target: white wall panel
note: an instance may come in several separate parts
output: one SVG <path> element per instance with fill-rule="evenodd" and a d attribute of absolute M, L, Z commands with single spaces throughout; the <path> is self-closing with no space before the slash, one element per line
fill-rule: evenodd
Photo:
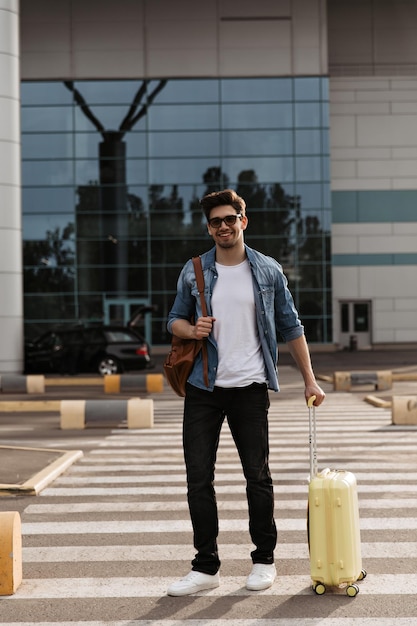
<path fill-rule="evenodd" d="M 331 174 L 332 178 L 336 178 L 340 179 L 349 178 L 351 179 L 356 177 L 357 173 L 356 164 L 355 160 L 342 159 L 331 163 Z"/>
<path fill-rule="evenodd" d="M 354 160 L 359 160 L 364 159 L 368 160 L 383 159 L 388 159 L 394 156 L 393 150 L 389 147 L 338 147 L 332 146 L 332 156 L 335 161 Z M 407 159 L 412 155 L 404 155 Z"/>
<path fill-rule="evenodd" d="M 21 51 L 23 56 L 29 56 L 34 53 L 43 52 L 60 53 L 65 52 L 69 53 L 71 45 L 71 33 L 69 21 L 53 21 L 49 19 L 48 20 L 36 22 L 36 28 L 33 22 L 24 22 L 21 24 L 22 44 Z"/>
<path fill-rule="evenodd" d="M 391 179 L 383 178 L 368 179 L 348 178 L 332 178 L 331 185 L 332 191 L 347 191 L 376 190 L 389 190 L 395 188 L 395 180 L 394 183 Z M 403 178 L 398 187 L 400 189 L 405 189 L 404 182 Z M 415 186 L 411 188 L 415 188 Z"/>
<path fill-rule="evenodd" d="M 70 5 L 72 19 L 75 21 L 89 21 L 93 25 L 100 21 L 106 21 L 114 24 L 118 22 L 127 22 L 141 20 L 144 12 L 144 1 L 142 0 L 103 0 L 71 0 Z M 66 3 L 66 0 L 54 0 L 54 3 L 58 4 L 62 2 Z M 154 5 L 158 4 L 157 0 L 151 0 L 150 5 Z M 175 2 L 170 4 L 177 4 L 177 0 Z"/>
<path fill-rule="evenodd" d="M 150 55 L 153 50 L 158 50 L 192 49 L 197 51 L 200 47 L 206 49 L 212 48 L 212 53 L 216 50 L 217 42 L 217 30 L 215 22 L 207 23 L 201 20 L 191 22 L 189 20 L 177 22 L 174 29 L 172 26 L 172 22 L 164 19 L 159 21 L 150 21 L 147 28 L 147 37 Z"/>
<path fill-rule="evenodd" d="M 359 289 L 356 297 L 364 298 L 369 297 L 377 298 L 380 297 L 386 297 L 388 293 L 392 298 L 403 298 L 407 293 L 407 297 L 417 298 L 417 289 L 416 270 L 415 266 L 402 266 L 364 266 L 360 268 L 360 274 Z"/>
<path fill-rule="evenodd" d="M 362 102 L 358 103 L 353 101 L 354 96 L 346 101 L 338 101 L 337 99 L 333 99 L 333 93 L 332 96 L 332 107 L 331 111 L 333 116 L 351 115 L 370 114 L 368 115 L 381 114 L 389 114 L 391 110 L 390 104 L 386 102 L 374 102 L 364 103 Z"/>
<path fill-rule="evenodd" d="M 385 236 L 375 234 L 375 235 L 360 236 L 358 239 L 358 251 L 362 254 L 401 254 L 409 252 L 412 253 L 417 251 L 417 243 L 414 235 L 406 236 Z"/>
<path fill-rule="evenodd" d="M 359 267 L 333 267 L 333 283 L 332 287 L 333 291 L 333 295 L 335 299 L 348 298 L 358 298 L 359 288 Z"/>
<path fill-rule="evenodd" d="M 266 17 L 289 17 L 291 14 L 292 0 L 258 0 L 254 3 L 253 0 L 221 0 L 219 4 L 220 17 L 233 17 L 240 16 L 253 17 L 257 16 Z"/>
<path fill-rule="evenodd" d="M 291 74 L 291 34 L 289 21 L 251 21 L 239 21 L 221 22 L 219 32 L 219 70 L 221 76 L 270 75 L 274 70 L 279 74 Z"/>
<path fill-rule="evenodd" d="M 144 43 L 143 25 L 138 21 L 123 22 L 119 21 L 116 29 L 114 23 L 99 20 L 94 24 L 94 37 L 91 36 L 91 23 L 87 21 L 79 22 L 74 22 L 72 33 L 72 44 L 75 50 L 80 51 L 95 51 L 100 50 L 107 52 L 117 50 L 126 52 L 134 50 L 143 51 Z"/>
<path fill-rule="evenodd" d="M 204 77 L 217 75 L 218 70 L 217 61 L 211 49 L 200 48 L 198 51 L 193 51 L 191 55 L 189 49 L 163 50 L 153 50 L 147 61 L 147 75 L 157 78 L 163 78 L 167 76 L 174 76 L 189 77 L 204 76 Z"/>
<path fill-rule="evenodd" d="M 51 3 L 51 0 L 20 0 L 20 23 L 22 24 L 27 21 L 29 22 L 58 21 L 70 21 L 71 12 L 74 8 L 79 0 L 53 0 Z M 81 0 L 82 5 L 86 3 Z"/>
<path fill-rule="evenodd" d="M 38 52 L 28 51 L 22 55 L 20 69 L 23 76 L 28 80 L 60 80 L 69 78 L 75 76 L 70 51 L 62 53 L 54 52 Z"/>
<path fill-rule="evenodd" d="M 74 53 L 72 61 L 71 72 L 80 79 L 108 79 L 109 75 L 115 78 L 127 78 L 144 74 L 144 58 L 136 51 L 129 52 L 116 50 L 112 51 L 90 51 L 78 51 Z"/>
<path fill-rule="evenodd" d="M 354 115 L 347 115 L 343 116 L 339 116 L 331 122 L 330 135 L 331 147 L 354 147 L 357 145 L 356 136 L 356 121 Z"/>
<path fill-rule="evenodd" d="M 146 18 L 148 22 L 155 21 L 166 20 L 177 23 L 183 20 L 190 21 L 215 21 L 217 18 L 217 0 L 206 0 L 202 1 L 190 0 L 151 0 L 145 2 L 146 14 Z M 120 6 L 125 0 L 119 0 Z M 139 0 L 141 4 L 143 0 Z"/>
<path fill-rule="evenodd" d="M 400 159 L 395 160 L 391 159 L 385 160 L 375 160 L 371 161 L 365 160 L 358 160 L 357 165 L 357 173 L 358 177 L 363 178 L 379 177 L 388 178 L 396 178 L 409 177 L 415 175 L 417 176 L 416 165 L 416 161 L 411 159 L 408 160 Z"/>

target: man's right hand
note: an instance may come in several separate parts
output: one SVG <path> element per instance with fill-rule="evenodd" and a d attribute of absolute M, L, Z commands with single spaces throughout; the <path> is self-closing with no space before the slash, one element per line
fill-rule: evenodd
<path fill-rule="evenodd" d="M 204 317 L 199 317 L 196 322 L 194 326 L 194 338 L 198 340 L 206 338 L 210 335 L 213 325 L 215 318 L 210 316 Z"/>

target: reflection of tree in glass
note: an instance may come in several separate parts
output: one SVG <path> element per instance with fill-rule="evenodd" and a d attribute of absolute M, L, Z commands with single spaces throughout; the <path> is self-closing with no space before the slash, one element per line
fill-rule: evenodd
<path fill-rule="evenodd" d="M 143 204 L 140 198 L 128 193 L 126 181 L 126 144 L 123 138 L 147 112 L 157 95 L 167 85 L 167 80 L 161 80 L 151 89 L 151 81 L 145 80 L 140 85 L 127 113 L 116 130 L 106 129 L 94 114 L 73 81 L 64 81 L 64 85 L 73 93 L 74 100 L 83 113 L 101 135 L 102 139 L 99 145 L 99 185 L 79 188 L 79 203 L 77 209 L 77 233 L 80 238 L 86 238 L 83 244 L 78 250 L 78 262 L 82 265 L 100 265 L 100 271 L 84 269 L 79 278 L 80 288 L 84 290 L 96 290 L 117 293 L 122 296 L 128 289 L 126 266 L 128 262 L 127 246 L 120 243 L 122 239 L 127 238 L 129 231 L 129 220 L 140 216 L 143 210 Z M 96 242 L 88 243 L 94 237 Z"/>
<path fill-rule="evenodd" d="M 273 256 L 286 266 L 292 263 L 292 253 L 294 248 L 293 233 L 293 226 L 295 217 L 294 210 L 296 203 L 296 198 L 286 193 L 280 182 L 269 185 L 259 184 L 255 170 L 241 171 L 238 178 L 237 193 L 246 200 L 249 222 L 249 226 L 246 237 L 249 244 L 254 246 L 264 253 Z"/>
<path fill-rule="evenodd" d="M 75 257 L 74 248 L 74 224 L 70 223 L 61 231 L 59 227 L 47 231 L 45 241 L 34 240 L 23 241 L 24 274 L 24 293 L 43 293 L 66 292 L 72 295 L 74 288 L 74 261 Z M 63 298 L 57 297 L 55 298 L 27 298 L 25 304 L 25 319 L 63 319 L 68 318 L 68 311 Z"/>

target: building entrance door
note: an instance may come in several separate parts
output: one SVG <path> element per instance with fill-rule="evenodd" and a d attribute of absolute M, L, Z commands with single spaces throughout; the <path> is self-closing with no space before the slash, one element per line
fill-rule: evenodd
<path fill-rule="evenodd" d="M 345 301 L 340 303 L 340 345 L 352 349 L 363 349 L 371 346 L 371 301 Z"/>
<path fill-rule="evenodd" d="M 151 345 L 151 320 L 148 314 L 152 309 L 149 305 L 148 299 L 108 298 L 104 300 L 104 323 L 125 326 L 130 322 L 133 326 L 137 326 L 140 331 L 144 336 L 147 342 Z M 138 318 L 138 323 L 135 323 L 135 318 Z"/>

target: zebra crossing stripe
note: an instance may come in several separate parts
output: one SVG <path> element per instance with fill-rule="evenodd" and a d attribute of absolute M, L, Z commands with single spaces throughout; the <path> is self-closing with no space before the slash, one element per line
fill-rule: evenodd
<path fill-rule="evenodd" d="M 123 533 L 127 534 L 136 533 L 168 533 L 191 532 L 191 523 L 188 518 L 181 520 L 158 520 L 102 521 L 85 522 L 81 521 L 73 522 L 27 522 L 22 525 L 22 532 L 28 535 L 51 534 L 102 534 Z M 403 518 L 360 518 L 360 530 L 417 530 L 417 518 Z M 306 519 L 277 519 L 276 524 L 279 532 L 306 531 Z M 233 519 L 227 520 L 223 519 L 219 521 L 220 532 L 242 532 L 247 531 L 248 525 L 247 519 Z"/>
<path fill-rule="evenodd" d="M 8 598 L 12 601 L 16 599 L 22 600 L 78 598 L 123 598 L 160 597 L 165 595 L 172 578 L 160 577 L 121 577 L 87 578 L 28 579 L 24 580 L 17 594 Z M 260 592 L 252 592 L 245 589 L 245 576 L 221 578 L 221 583 L 218 588 L 198 593 L 193 595 L 216 596 L 250 596 L 254 594 L 270 596 L 283 596 L 308 595 L 312 594 L 310 577 L 305 575 L 295 575 L 291 576 L 278 576 L 273 586 Z M 376 574 L 366 578 L 366 582 L 360 586 L 361 593 L 368 595 L 386 596 L 399 595 L 414 595 L 417 587 L 417 574 L 409 574 L 405 575 Z M 333 590 L 341 594 L 345 593 L 343 589 Z"/>
<path fill-rule="evenodd" d="M 185 486 L 127 487 L 123 486 L 117 487 L 105 486 L 107 487 L 64 487 L 48 488 L 43 491 L 41 495 L 51 497 L 85 497 L 106 496 L 110 497 L 115 496 L 133 496 L 150 495 L 154 496 L 171 495 L 185 495 Z M 417 493 L 417 485 L 412 483 L 383 484 L 372 483 L 370 484 L 358 483 L 358 493 L 382 493 L 384 496 L 389 495 L 401 497 L 402 493 L 406 494 Z M 297 484 L 289 485 L 275 484 L 275 493 L 278 497 L 280 494 L 307 494 L 307 477 L 304 485 Z M 216 485 L 216 491 L 218 495 L 224 494 L 245 495 L 245 486 L 240 484 L 235 485 Z"/>
<path fill-rule="evenodd" d="M 67 515 L 81 513 L 100 513 L 111 512 L 116 513 L 164 511 L 168 512 L 179 511 L 188 511 L 188 506 L 186 500 L 178 501 L 140 502 L 97 502 L 54 504 L 40 504 L 28 505 L 25 510 L 27 515 L 36 514 L 58 515 L 62 514 Z M 394 499 L 360 500 L 360 509 L 394 509 L 415 508 L 417 514 L 417 499 Z M 306 510 L 306 500 L 279 500 L 276 504 L 276 511 L 295 510 Z M 243 500 L 218 501 L 218 508 L 222 511 L 247 511 L 247 503 Z"/>
<path fill-rule="evenodd" d="M 101 546 L 72 546 L 23 548 L 23 561 L 29 563 L 120 561 L 127 562 L 132 561 L 136 562 L 147 561 L 184 561 L 191 560 L 195 552 L 190 544 L 159 544 L 155 545 L 124 546 L 120 545 L 106 545 L 105 549 Z M 368 543 L 362 542 L 361 547 L 362 559 L 384 559 L 388 558 L 399 559 L 410 559 L 417 558 L 417 544 L 412 542 L 382 542 Z M 276 560 L 309 559 L 307 542 L 289 544 L 279 543 L 275 552 Z M 223 560 L 242 560 L 247 562 L 249 558 L 249 546 L 244 544 L 220 544 L 220 550 Z"/>
<path fill-rule="evenodd" d="M 130 483 L 145 484 L 149 483 L 153 484 L 162 483 L 185 483 L 185 474 L 161 474 L 153 473 L 149 475 L 109 476 L 104 475 L 83 477 L 71 475 L 67 476 L 61 476 L 54 481 L 56 485 L 98 484 L 123 484 Z M 384 481 L 410 481 L 417 482 L 417 472 L 408 472 L 406 475 L 402 472 L 389 472 L 391 473 L 378 472 L 377 476 L 374 474 L 371 476 L 373 480 Z M 306 482 L 307 475 L 305 470 L 300 470 L 300 472 L 284 473 L 273 476 L 274 483 L 278 485 L 280 481 L 289 481 Z M 216 473 L 216 484 L 222 481 L 230 483 L 242 482 L 242 476 L 240 468 L 236 466 L 236 473 L 223 473 L 220 467 Z M 370 475 L 369 473 L 354 472 L 358 481 L 369 479 Z"/>

